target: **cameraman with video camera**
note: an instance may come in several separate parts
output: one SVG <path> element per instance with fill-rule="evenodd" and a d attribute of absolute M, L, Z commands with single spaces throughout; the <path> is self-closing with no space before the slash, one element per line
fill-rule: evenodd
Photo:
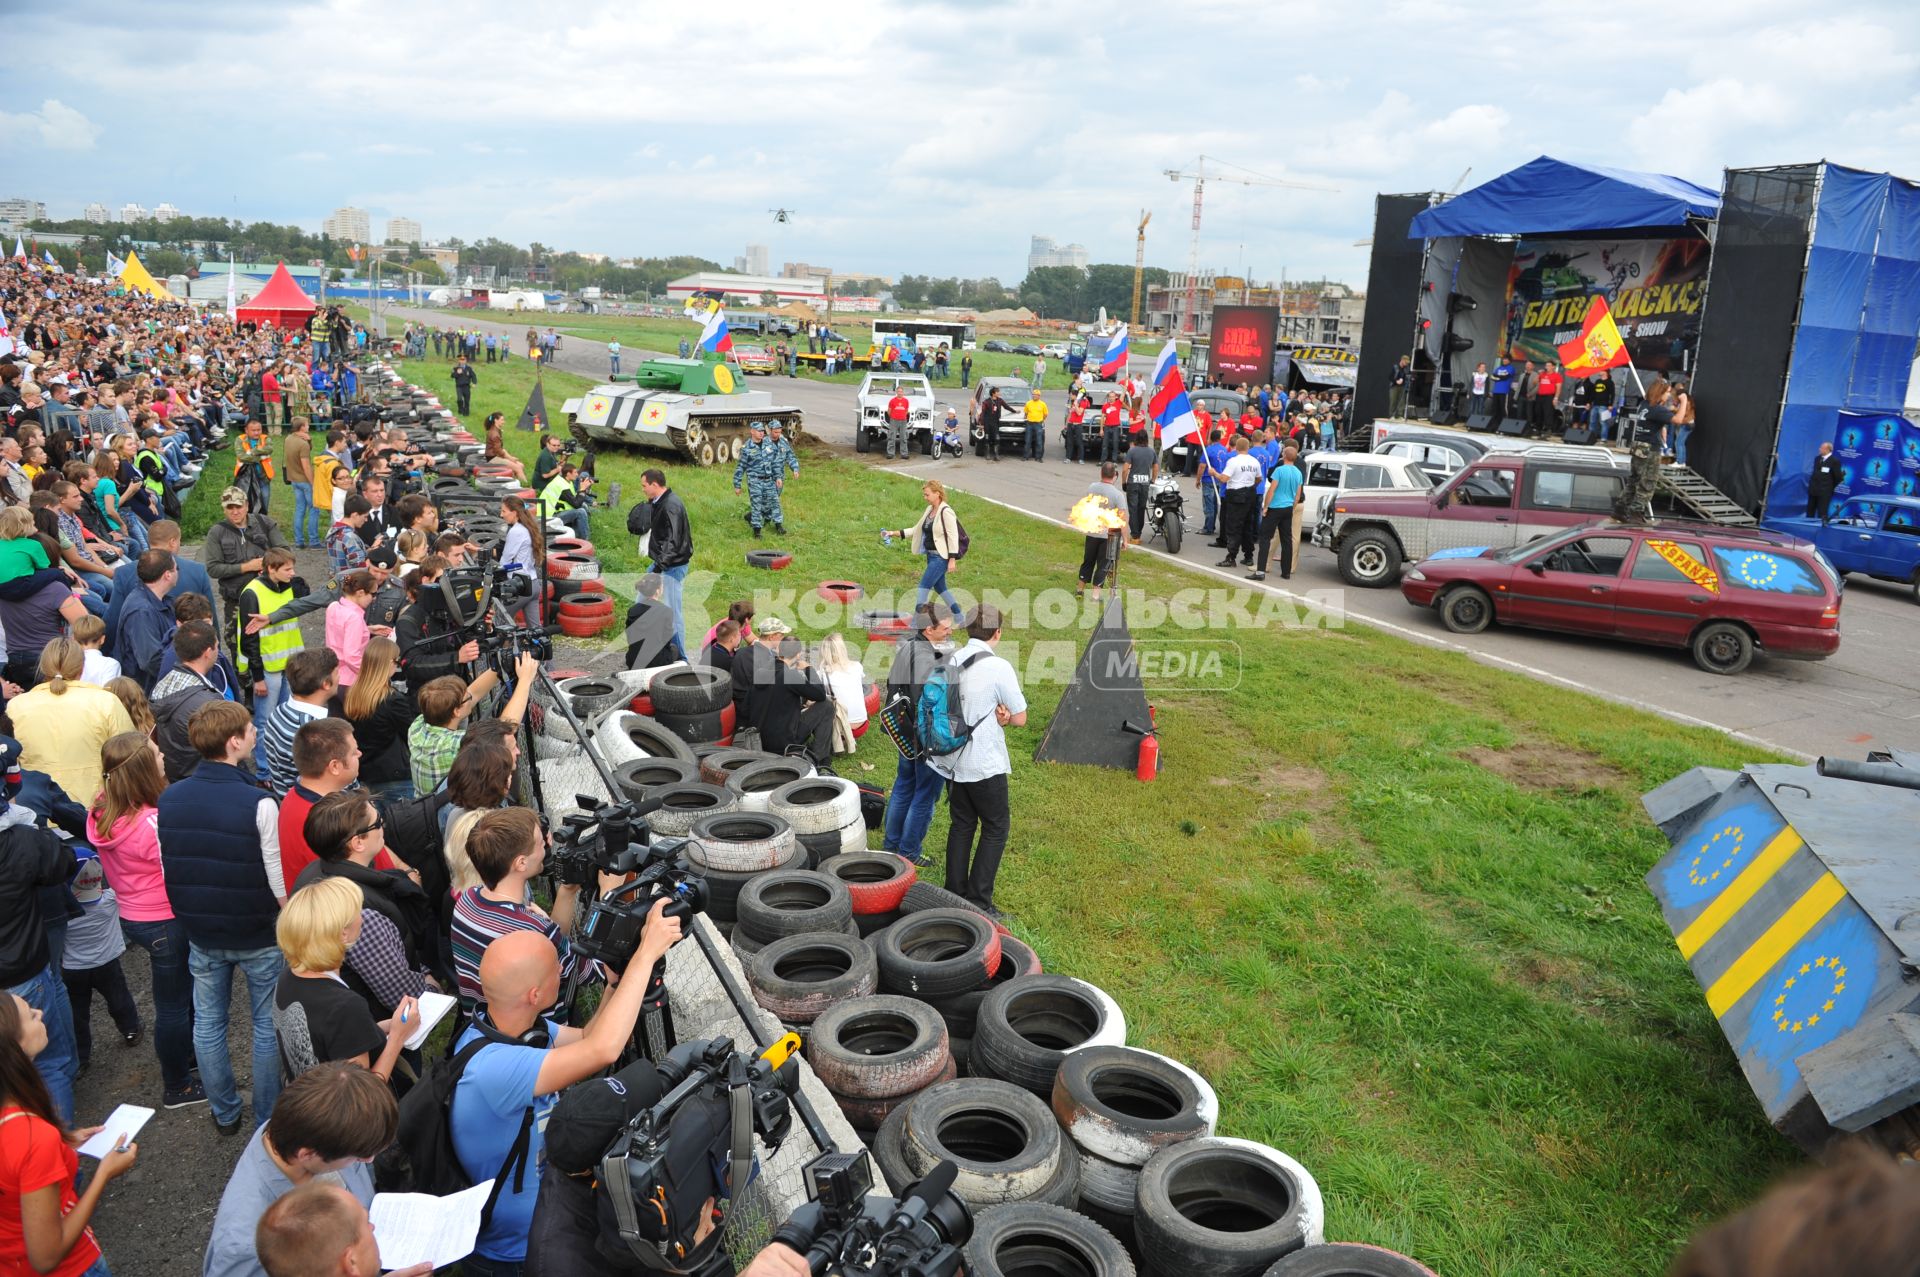
<path fill-rule="evenodd" d="M 489 944 L 479 965 L 484 1004 L 456 1044 L 456 1050 L 483 1043 L 467 1063 L 454 1092 L 450 1116 L 453 1145 L 462 1167 L 474 1183 L 504 1176 L 493 1211 L 463 1269 L 474 1277 L 520 1273 L 525 1262 L 545 1151 L 547 1122 L 560 1092 L 613 1066 L 627 1047 L 642 1009 L 646 979 L 625 980 L 612 988 L 585 1029 L 559 1026 L 542 1015 L 561 995 L 561 967 L 556 947 L 539 931 L 513 931 Z M 669 900 L 657 900 L 646 918 L 635 960 L 647 970 L 683 937 L 681 918 L 667 915 Z"/>

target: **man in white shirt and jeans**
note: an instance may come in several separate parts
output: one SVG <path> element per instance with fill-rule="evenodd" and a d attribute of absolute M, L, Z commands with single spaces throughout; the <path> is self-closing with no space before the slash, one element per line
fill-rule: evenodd
<path fill-rule="evenodd" d="M 994 653 L 1001 637 L 1002 621 L 997 609 L 981 603 L 968 615 L 967 642 L 950 657 L 957 672 L 952 676 L 963 720 L 973 731 L 966 745 L 953 754 L 929 758 L 929 766 L 949 781 L 950 827 L 945 854 L 947 889 L 966 898 L 991 916 L 999 916 L 992 902 L 993 886 L 1010 831 L 1008 782 L 1011 766 L 1003 728 L 1025 725 L 1027 705 L 1012 664 Z M 976 827 L 980 832 L 977 849 L 974 844 Z"/>

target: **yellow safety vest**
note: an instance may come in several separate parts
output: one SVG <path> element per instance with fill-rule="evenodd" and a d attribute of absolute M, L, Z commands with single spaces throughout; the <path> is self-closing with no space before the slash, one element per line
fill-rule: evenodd
<path fill-rule="evenodd" d="M 303 643 L 298 621 L 291 619 L 269 625 L 258 633 L 263 670 L 268 673 L 283 671 L 292 654 L 303 649 Z M 282 591 L 275 589 L 260 575 L 243 587 L 242 595 L 253 595 L 259 615 L 269 615 L 293 601 L 295 597 L 291 585 Z M 243 640 L 245 620 L 240 610 L 235 609 L 236 632 L 234 646 L 238 672 L 245 677 L 250 671 Z"/>
<path fill-rule="evenodd" d="M 543 508 L 542 512 L 547 518 L 560 510 L 573 508 L 576 503 L 577 493 L 573 483 L 557 472 L 540 493 L 539 500 Z"/>

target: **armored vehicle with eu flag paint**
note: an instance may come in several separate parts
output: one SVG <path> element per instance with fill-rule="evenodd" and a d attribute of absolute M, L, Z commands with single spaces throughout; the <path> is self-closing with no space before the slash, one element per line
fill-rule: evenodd
<path fill-rule="evenodd" d="M 1643 806 L 1673 847 L 1645 876 L 1680 949 L 1769 1122 L 1812 1154 L 1843 1134 L 1864 1133 L 1895 1152 L 1920 1152 L 1920 818 L 1920 752 L 1892 751 L 1859 762 L 1823 758 L 1813 765 L 1756 764 L 1739 771 L 1695 768 L 1644 796 Z"/>
<path fill-rule="evenodd" d="M 572 436 L 590 450 L 610 443 L 671 452 L 699 465 L 733 465 L 753 423 L 781 423 L 790 442 L 800 436 L 801 409 L 776 405 L 771 392 L 745 389 L 743 376 L 723 361 L 659 357 L 642 361 L 631 375 L 621 375 L 562 405 Z"/>

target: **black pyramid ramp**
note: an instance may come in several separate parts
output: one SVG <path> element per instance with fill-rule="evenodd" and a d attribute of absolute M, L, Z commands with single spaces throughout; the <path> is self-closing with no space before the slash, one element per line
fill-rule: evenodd
<path fill-rule="evenodd" d="M 1108 599 L 1103 615 L 1090 638 L 1073 677 L 1035 753 L 1035 761 L 1095 765 L 1129 771 L 1135 770 L 1142 735 L 1123 726 L 1129 722 L 1142 729 L 1149 727 L 1149 711 L 1132 637 L 1126 622 L 1121 597 L 1116 593 Z"/>
<path fill-rule="evenodd" d="M 542 384 L 537 381 L 516 424 L 517 430 L 545 432 L 548 427 L 549 419 L 544 400 Z"/>

